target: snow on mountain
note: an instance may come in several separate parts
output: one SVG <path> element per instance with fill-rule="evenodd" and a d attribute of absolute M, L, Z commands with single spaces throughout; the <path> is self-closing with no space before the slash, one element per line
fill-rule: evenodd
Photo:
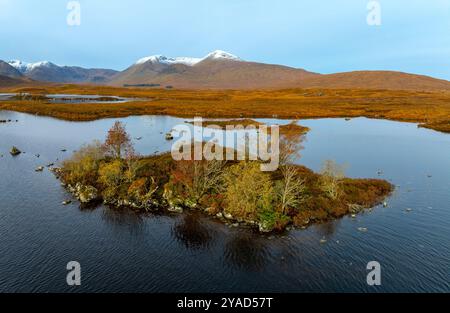
<path fill-rule="evenodd" d="M 183 64 L 189 66 L 193 66 L 199 63 L 204 60 L 208 59 L 212 59 L 217 60 L 221 59 L 237 61 L 243 61 L 239 57 L 221 50 L 217 50 L 210 53 L 203 58 L 183 57 L 168 57 L 161 55 L 155 55 L 143 58 L 137 61 L 135 65 L 143 64 L 148 62 L 172 65 L 173 64 Z"/>
<path fill-rule="evenodd" d="M 18 70 L 22 73 L 27 73 L 37 68 L 42 67 L 47 67 L 56 66 L 52 63 L 47 61 L 42 61 L 34 63 L 29 63 L 18 60 L 12 60 L 14 61 L 9 61 L 8 64 L 9 64 Z"/>
<path fill-rule="evenodd" d="M 148 62 L 154 63 L 173 64 L 183 64 L 188 66 L 192 66 L 198 63 L 198 62 L 202 60 L 198 58 L 182 57 L 175 57 L 175 58 L 163 56 L 164 55 L 153 55 L 155 56 L 151 56 L 143 58 L 137 61 L 136 64 L 142 64 Z"/>
<path fill-rule="evenodd" d="M 237 61 L 242 61 L 240 58 L 234 55 L 224 51 L 220 50 L 216 50 L 208 54 L 204 59 L 223 59 Z"/>

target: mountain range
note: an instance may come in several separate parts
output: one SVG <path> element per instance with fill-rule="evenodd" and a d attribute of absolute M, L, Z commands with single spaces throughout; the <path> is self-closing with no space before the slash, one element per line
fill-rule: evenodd
<path fill-rule="evenodd" d="M 87 69 L 75 66 L 59 66 L 51 62 L 45 61 L 34 63 L 28 63 L 21 61 L 15 60 L 7 62 L 0 61 L 0 75 L 15 78 L 21 78 L 25 77 L 37 81 L 60 83 L 96 83 L 100 84 L 107 83 L 112 77 L 118 73 L 117 71 L 108 69 Z"/>
<path fill-rule="evenodd" d="M 429 91 L 450 90 L 450 82 L 445 80 L 437 79 L 427 76 L 391 71 L 360 71 L 331 74 L 320 74 L 301 69 L 281 65 L 269 64 L 247 61 L 227 52 L 216 50 L 202 58 L 180 57 L 169 57 L 161 55 L 154 55 L 140 59 L 123 71 L 118 71 L 106 69 L 89 69 L 73 66 L 60 66 L 47 61 L 32 63 L 18 61 L 0 62 L 0 86 L 29 83 L 34 81 L 56 83 L 84 83 L 117 86 L 153 87 L 191 89 L 245 89 L 280 88 L 348 88 L 382 89 L 395 90 L 425 90 Z"/>

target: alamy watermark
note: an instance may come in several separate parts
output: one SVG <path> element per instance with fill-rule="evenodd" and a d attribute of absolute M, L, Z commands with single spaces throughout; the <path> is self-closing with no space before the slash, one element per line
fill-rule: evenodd
<path fill-rule="evenodd" d="M 368 25 L 371 26 L 380 26 L 382 21 L 381 12 L 381 5 L 379 1 L 369 1 L 367 5 L 368 14 L 366 20 Z"/>
<path fill-rule="evenodd" d="M 381 266 L 379 262 L 375 261 L 370 261 L 367 265 L 366 269 L 370 271 L 367 275 L 366 280 L 368 285 L 371 286 L 380 286 L 381 284 Z"/>
<path fill-rule="evenodd" d="M 67 264 L 66 269 L 70 272 L 68 272 L 66 277 L 66 281 L 69 286 L 81 286 L 81 266 L 79 262 L 75 261 L 71 261 Z"/>
<path fill-rule="evenodd" d="M 209 125 L 203 128 L 203 118 L 196 117 L 193 123 L 193 131 L 188 125 L 184 124 L 177 125 L 172 132 L 175 137 L 179 137 L 172 146 L 171 151 L 173 159 L 177 161 L 184 160 L 196 160 L 194 161 L 206 160 L 210 161 L 215 160 L 221 161 L 225 160 L 230 161 L 234 160 L 241 161 L 246 160 L 261 161 L 261 171 L 275 171 L 278 169 L 280 160 L 280 144 L 279 142 L 280 130 L 278 125 L 248 125 L 244 127 L 243 125 L 226 125 L 225 129 L 217 125 Z"/>
<path fill-rule="evenodd" d="M 67 9 L 69 12 L 67 16 L 67 25 L 70 26 L 80 26 L 81 24 L 81 5 L 79 1 L 71 1 L 67 3 Z"/>

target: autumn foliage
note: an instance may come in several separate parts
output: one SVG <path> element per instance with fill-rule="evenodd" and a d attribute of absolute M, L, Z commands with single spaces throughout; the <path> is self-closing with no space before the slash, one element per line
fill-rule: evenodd
<path fill-rule="evenodd" d="M 223 216 L 226 220 L 257 225 L 261 231 L 282 231 L 290 224 L 301 226 L 338 217 L 373 206 L 386 197 L 392 191 L 392 187 L 387 181 L 366 179 L 362 180 L 345 178 L 340 166 L 331 161 L 326 162 L 321 173 L 315 173 L 304 167 L 293 164 L 293 160 L 299 156 L 302 134 L 297 132 L 282 135 L 280 168 L 274 172 L 262 172 L 260 168 L 261 162 L 248 160 L 240 161 L 174 161 L 169 153 L 147 157 L 142 157 L 128 153 L 133 150 L 130 138 L 123 125 L 116 122 L 109 132 L 105 143 L 96 142 L 83 147 L 68 160 L 63 163 L 61 179 L 67 184 L 72 186 L 79 184 L 95 188 L 106 202 L 112 205 L 129 205 L 136 209 L 144 211 L 180 208 L 201 210 L 213 215 Z"/>

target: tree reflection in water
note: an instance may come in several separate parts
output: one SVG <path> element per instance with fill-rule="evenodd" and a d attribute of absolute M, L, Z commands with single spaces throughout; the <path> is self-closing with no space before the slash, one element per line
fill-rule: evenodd
<path fill-rule="evenodd" d="M 195 213 L 189 213 L 184 215 L 182 219 L 175 223 L 174 227 L 172 229 L 172 234 L 174 238 L 183 244 L 186 248 L 195 250 L 204 248 L 208 248 L 213 241 L 214 236 L 215 232 L 202 217 Z"/>
<path fill-rule="evenodd" d="M 258 234 L 254 234 L 246 230 L 242 230 L 233 235 L 229 241 L 225 245 L 224 257 L 226 262 L 235 267 L 248 271 L 261 271 L 265 266 L 268 260 L 269 254 L 267 247 L 267 239 Z"/>
<path fill-rule="evenodd" d="M 321 224 L 319 224 L 315 225 L 317 233 L 321 236 L 325 237 L 326 238 L 331 238 L 336 232 L 339 227 L 341 220 L 334 220 Z"/>
<path fill-rule="evenodd" d="M 128 209 L 112 208 L 113 207 L 104 206 L 102 212 L 102 219 L 110 226 L 123 229 L 124 228 L 128 229 L 130 234 L 140 234 L 144 233 L 145 229 L 145 224 L 142 215 L 138 213 Z"/>

